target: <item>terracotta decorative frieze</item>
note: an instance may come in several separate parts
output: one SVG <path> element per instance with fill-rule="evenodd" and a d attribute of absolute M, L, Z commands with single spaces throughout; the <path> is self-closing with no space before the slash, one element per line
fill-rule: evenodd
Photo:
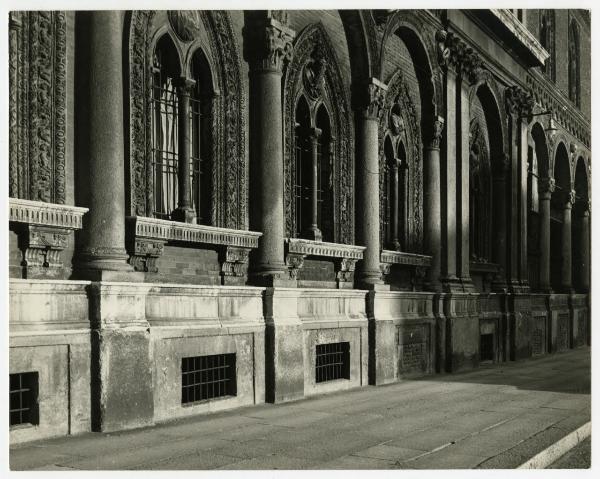
<path fill-rule="evenodd" d="M 243 230 L 238 230 L 170 221 L 159 219 L 143 217 L 127 217 L 126 224 L 128 253 L 130 257 L 129 261 L 137 271 L 158 273 L 156 262 L 164 250 L 164 245 L 168 242 L 180 242 L 191 243 L 211 247 L 219 252 L 219 259 L 223 284 L 231 283 L 230 278 L 246 277 L 249 251 L 258 247 L 258 239 L 263 233 Z M 235 279 L 234 283 L 240 283 Z"/>
<path fill-rule="evenodd" d="M 55 11 L 23 12 L 10 13 L 9 54 L 9 148 L 9 196 L 51 203 L 64 204 L 66 200 L 65 179 L 66 84 L 66 43 L 67 33 L 65 12 Z"/>
<path fill-rule="evenodd" d="M 43 277 L 56 277 L 61 275 L 62 263 L 60 254 L 68 245 L 71 232 L 82 228 L 82 217 L 89 209 L 78 207 L 46 203 L 42 202 L 9 198 L 9 220 L 19 236 L 19 246 L 23 255 L 23 275 L 28 278 Z"/>
<path fill-rule="evenodd" d="M 303 267 L 305 257 L 311 257 L 332 258 L 334 261 L 336 276 L 336 281 L 339 288 L 343 288 L 352 284 L 356 261 L 363 258 L 365 247 L 361 246 L 322 242 L 296 238 L 288 238 L 286 241 L 286 257 L 285 262 L 288 267 L 289 273 L 291 279 L 297 279 L 298 271 Z"/>

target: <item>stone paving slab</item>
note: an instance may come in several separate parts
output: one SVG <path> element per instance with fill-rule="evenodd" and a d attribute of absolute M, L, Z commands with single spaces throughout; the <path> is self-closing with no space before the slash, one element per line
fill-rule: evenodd
<path fill-rule="evenodd" d="M 200 469 L 384 469 L 513 468 L 589 420 L 591 403 L 590 390 L 590 349 L 583 348 L 527 361 L 510 362 L 452 375 L 436 375 L 379 387 L 367 387 L 276 405 L 264 404 L 182 419 L 147 428 L 111 434 L 91 433 L 12 446 L 10 450 L 10 465 L 13 470 L 128 469 Z"/>

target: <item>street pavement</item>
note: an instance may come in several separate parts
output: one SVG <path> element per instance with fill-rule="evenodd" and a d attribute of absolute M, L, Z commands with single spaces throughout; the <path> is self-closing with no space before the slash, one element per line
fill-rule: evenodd
<path fill-rule="evenodd" d="M 476 370 L 463 373 L 436 375 L 385 386 L 368 387 L 311 398 L 284 404 L 265 404 L 169 422 L 152 427 L 112 434 L 91 433 L 12 446 L 10 450 L 10 467 L 14 470 L 109 470 L 132 469 L 144 470 L 195 469 L 435 469 L 514 468 L 590 420 L 590 349 L 586 347 L 530 360 L 483 366 Z"/>
<path fill-rule="evenodd" d="M 587 469 L 591 467 L 591 438 L 589 437 L 564 455 L 548 467 L 551 469 Z"/>

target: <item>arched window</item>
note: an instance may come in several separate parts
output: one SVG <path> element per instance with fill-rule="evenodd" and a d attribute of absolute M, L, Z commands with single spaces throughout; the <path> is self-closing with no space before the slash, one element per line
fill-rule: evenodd
<path fill-rule="evenodd" d="M 489 216 L 490 202 L 489 198 L 490 174 L 488 163 L 488 149 L 482 129 L 477 120 L 471 120 L 469 165 L 470 163 L 469 197 L 470 247 L 472 259 L 476 261 L 490 261 L 491 257 L 490 244 L 490 229 Z"/>
<path fill-rule="evenodd" d="M 548 51 L 549 56 L 545 64 L 542 69 L 553 82 L 556 78 L 555 57 L 555 14 L 554 10 L 540 10 L 540 44 Z"/>
<path fill-rule="evenodd" d="M 580 104 L 580 48 L 578 28 L 576 22 L 572 20 L 569 27 L 569 47 L 568 52 L 569 72 L 568 77 L 569 97 L 579 108 Z"/>
<path fill-rule="evenodd" d="M 314 240 L 333 241 L 333 183 L 331 163 L 331 133 L 330 120 L 326 108 L 322 104 L 313 119 L 306 98 L 301 95 L 296 109 L 295 148 L 296 152 L 295 165 L 295 183 L 294 188 L 296 220 L 296 236 Z"/>
<path fill-rule="evenodd" d="M 384 248 L 389 248 L 393 250 L 403 250 L 406 246 L 406 242 L 408 201 L 407 194 L 407 172 L 408 166 L 406 149 L 402 140 L 398 141 L 395 150 L 390 136 L 387 136 L 384 143 L 384 153 L 385 157 L 383 193 L 383 204 L 384 212 L 383 216 L 384 242 Z"/>
<path fill-rule="evenodd" d="M 178 220 L 206 224 L 211 224 L 211 186 L 210 163 L 211 158 L 210 125 L 210 100 L 212 86 L 209 67 L 204 53 L 199 49 L 193 54 L 189 79 L 183 78 L 174 44 L 168 35 L 164 35 L 157 43 L 154 54 L 152 84 L 152 173 L 154 188 L 153 195 L 154 201 L 153 214 L 155 218 Z M 189 185 L 187 189 L 188 202 L 184 202 L 180 197 L 181 181 L 179 171 L 181 167 L 189 169 Z M 180 114 L 187 115 L 189 120 L 186 124 L 189 129 L 188 135 L 182 135 Z M 188 148 L 182 148 L 181 141 L 189 142 Z M 189 100 L 182 102 L 184 94 Z M 190 212 L 181 212 L 182 207 Z"/>
<path fill-rule="evenodd" d="M 154 51 L 152 85 L 152 175 L 154 183 L 154 196 L 153 215 L 157 218 L 170 219 L 171 214 L 177 206 L 178 193 L 177 186 L 178 156 L 178 124 L 177 120 L 178 106 L 177 94 L 174 82 L 180 75 L 180 67 L 177 60 L 178 56 L 173 43 L 168 35 L 164 35 L 158 42 Z"/>
<path fill-rule="evenodd" d="M 192 203 L 197 214 L 197 224 L 212 224 L 211 217 L 212 158 L 211 127 L 211 109 L 212 81 L 206 56 L 202 50 L 198 48 L 192 57 L 191 70 L 192 79 L 195 83 L 190 96 L 190 115 L 191 151 Z"/>

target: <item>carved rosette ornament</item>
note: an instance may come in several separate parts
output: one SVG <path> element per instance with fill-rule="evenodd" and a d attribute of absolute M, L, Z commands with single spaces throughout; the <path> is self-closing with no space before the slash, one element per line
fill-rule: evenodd
<path fill-rule="evenodd" d="M 10 197 L 60 204 L 65 204 L 65 150 L 66 102 L 66 17 L 64 12 L 39 11 L 35 12 L 11 12 L 9 44 L 9 152 L 9 193 Z"/>
<path fill-rule="evenodd" d="M 293 46 L 294 32 L 283 23 L 276 18 L 282 18 L 273 11 L 262 12 L 258 11 L 245 14 L 251 21 L 244 26 L 244 55 L 253 70 L 282 72 L 285 63 L 291 60 L 293 55 Z"/>
<path fill-rule="evenodd" d="M 201 20 L 199 12 L 194 10 L 171 10 L 167 12 L 168 19 L 171 27 L 179 39 L 185 42 L 191 42 L 197 37 L 200 32 Z"/>

